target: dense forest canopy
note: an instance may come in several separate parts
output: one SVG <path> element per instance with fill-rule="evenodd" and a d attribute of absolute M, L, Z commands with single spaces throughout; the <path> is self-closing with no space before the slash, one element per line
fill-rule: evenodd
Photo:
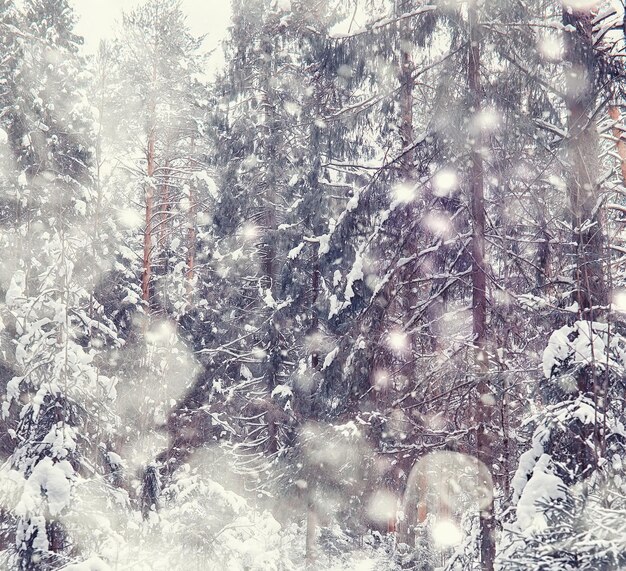
<path fill-rule="evenodd" d="M 626 97 L 626 6 L 617 0 L 233 0 L 219 70 L 197 27 L 212 31 L 211 6 L 192 28 L 180 0 L 146 0 L 123 13 L 114 36 L 91 54 L 76 31 L 76 5 L 90 0 L 0 0 L 0 399 L 0 569 L 22 571 L 215 570 L 284 571 L 300 569 L 462 571 L 626 570 Z"/>

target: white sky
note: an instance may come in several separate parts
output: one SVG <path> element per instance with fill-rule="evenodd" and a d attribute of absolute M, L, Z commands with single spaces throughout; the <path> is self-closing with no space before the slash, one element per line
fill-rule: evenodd
<path fill-rule="evenodd" d="M 142 3 L 142 0 L 71 0 L 78 20 L 75 32 L 85 37 L 85 47 L 88 52 L 94 53 L 101 39 L 113 37 L 116 23 L 121 21 L 122 12 L 131 10 L 136 6 Z M 182 0 L 181 4 L 184 11 L 187 15 L 187 22 L 193 34 L 197 36 L 207 34 L 204 46 L 207 51 L 218 47 L 220 42 L 225 36 L 230 20 L 231 9 L 229 0 Z M 216 54 L 216 58 L 212 58 L 214 64 L 221 60 L 221 56 Z"/>

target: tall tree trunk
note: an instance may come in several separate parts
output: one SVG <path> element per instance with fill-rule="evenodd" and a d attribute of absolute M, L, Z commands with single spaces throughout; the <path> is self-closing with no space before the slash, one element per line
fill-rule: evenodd
<path fill-rule="evenodd" d="M 158 232 L 158 238 L 157 243 L 161 252 L 165 257 L 164 263 L 166 272 L 167 268 L 168 246 L 167 248 L 169 220 L 173 197 L 170 196 L 170 163 L 169 159 L 165 159 L 161 170 L 163 174 L 159 178 L 161 182 L 161 187 L 159 200 L 160 206 L 160 218 Z M 169 150 L 164 151 L 169 154 Z"/>
<path fill-rule="evenodd" d="M 155 184 L 153 179 L 155 171 L 156 127 L 156 107 L 155 94 L 153 92 L 149 110 L 149 126 L 147 150 L 147 178 L 145 192 L 145 224 L 143 250 L 142 293 L 142 298 L 148 309 L 150 302 L 150 284 L 152 269 L 151 263 L 152 245 L 153 239 L 152 230 L 154 203 L 154 196 Z M 156 89 L 157 69 L 156 59 L 153 64 L 152 75 L 153 84 L 151 89 Z"/>
<path fill-rule="evenodd" d="M 584 319 L 593 320 L 607 303 L 607 291 L 603 267 L 604 241 L 600 213 L 600 190 L 597 185 L 600 167 L 598 135 L 593 117 L 596 103 L 596 86 L 597 64 L 592 35 L 593 27 L 592 23 L 595 12 L 593 8 L 574 9 L 570 6 L 563 6 L 563 24 L 572 31 L 565 33 L 565 60 L 570 64 L 567 77 L 565 102 L 568 114 L 567 158 L 569 164 L 568 191 L 574 242 L 576 246 L 575 258 L 576 262 L 575 273 L 576 288 L 573 299 L 578 303 L 579 313 Z"/>
<path fill-rule="evenodd" d="M 189 202 L 187 239 L 188 243 L 187 258 L 186 285 L 186 290 L 187 302 L 190 308 L 192 306 L 194 289 L 193 284 L 195 265 L 197 230 L 197 206 L 196 202 L 197 198 L 195 194 L 193 184 L 191 184 L 189 192 Z M 193 134 L 191 144 L 191 156 L 195 156 L 195 134 Z"/>
<path fill-rule="evenodd" d="M 94 231 L 92 239 L 92 251 L 93 259 L 97 260 L 97 248 L 99 247 L 101 218 L 102 196 L 102 169 L 103 162 L 102 144 L 105 109 L 105 92 L 107 85 L 107 71 L 108 53 L 106 43 L 102 40 L 100 43 L 98 61 L 99 65 L 98 100 L 98 119 L 95 144 L 95 165 L 96 171 L 95 175 L 96 195 L 96 200 L 94 216 Z M 98 268 L 94 268 L 93 280 L 90 291 L 89 313 L 89 317 L 93 319 L 94 315 L 94 291 L 96 287 L 96 277 L 98 272 Z M 92 333 L 92 329 L 90 325 L 90 336 Z"/>
<path fill-rule="evenodd" d="M 486 222 L 484 188 L 484 171 L 482 154 L 482 136 L 478 130 L 472 143 L 469 187 L 471 204 L 472 228 L 471 252 L 472 256 L 472 296 L 473 342 L 475 351 L 476 373 L 479 377 L 477 386 L 478 398 L 475 410 L 476 434 L 476 456 L 491 472 L 493 463 L 492 440 L 489 431 L 495 400 L 487 377 L 489 366 L 486 348 L 487 326 L 487 309 L 485 251 L 485 232 Z M 481 48 L 480 31 L 475 8 L 471 3 L 468 10 L 468 22 L 470 30 L 470 42 L 468 56 L 467 77 L 471 111 L 476 114 L 480 112 L 482 100 L 480 72 Z M 491 496 L 480 509 L 480 551 L 482 570 L 493 571 L 495 555 L 495 528 L 493 496 Z M 491 482 L 485 482 L 485 487 L 491 487 Z"/>
<path fill-rule="evenodd" d="M 597 103 L 598 63 L 593 37 L 593 20 L 601 3 L 597 0 L 585 8 L 575 9 L 563 4 L 563 24 L 570 31 L 565 34 L 565 60 L 569 65 L 569 72 L 566 77 L 566 88 L 565 101 L 568 114 L 567 160 L 569 170 L 567 180 L 568 194 L 573 232 L 573 241 L 576 245 L 574 274 L 575 280 L 574 300 L 577 304 L 580 318 L 595 322 L 604 312 L 608 302 L 608 290 L 604 267 L 605 241 L 601 218 L 601 190 L 599 186 L 599 176 L 601 171 L 599 138 L 594 118 Z M 604 436 L 598 429 L 598 423 L 593 423 L 593 434 L 587 434 L 585 426 L 581 435 L 572 443 L 571 452 L 579 467 L 597 466 L 598 452 L 604 445 Z M 594 367 L 583 369 L 577 377 L 578 390 L 583 394 L 592 395 L 597 415 L 602 406 L 599 396 L 605 389 Z M 593 441 L 596 452 L 590 454 L 588 441 Z"/>
<path fill-rule="evenodd" d="M 415 82 L 413 75 L 414 71 L 414 64 L 409 50 L 410 42 L 409 36 L 411 28 L 411 22 L 407 20 L 400 23 L 400 60 L 399 64 L 400 98 L 400 118 L 399 133 L 402 146 L 402 156 L 400 162 L 400 167 L 403 177 L 407 183 L 415 179 L 414 169 L 415 157 L 415 151 L 410 149 L 414 143 L 413 105 Z M 401 8 L 400 14 L 410 11 L 405 1 Z"/>
<path fill-rule="evenodd" d="M 319 313 L 317 305 L 321 287 L 321 263 L 318 249 L 314 247 L 309 264 L 311 269 L 310 278 L 310 294 L 309 301 L 310 323 L 307 334 L 314 340 L 309 362 L 311 379 L 314 379 L 320 368 L 320 349 L 317 339 L 320 333 L 319 320 Z M 318 492 L 317 487 L 317 476 L 311 468 L 307 475 L 306 530 L 305 555 L 307 566 L 313 565 L 316 559 L 316 545 L 318 518 L 315 497 Z M 311 171 L 308 175 L 308 191 L 321 200 L 324 190 L 320 188 L 321 166 L 321 143 L 322 129 L 313 121 L 310 128 L 310 145 L 312 157 Z M 311 385 L 303 387 L 296 396 L 296 406 L 302 419 L 318 420 L 320 411 L 315 409 L 314 394 L 317 387 L 312 382 Z M 309 226 L 314 234 L 321 234 L 322 212 L 311 212 Z M 316 93 L 316 99 L 313 108 L 314 116 L 321 116 L 320 94 Z"/>
<path fill-rule="evenodd" d="M 195 267 L 196 241 L 197 229 L 196 231 L 197 212 L 196 197 L 194 191 L 193 186 L 190 186 L 189 197 L 189 204 L 190 202 L 187 236 L 188 247 L 187 254 L 186 288 L 187 302 L 190 307 L 193 302 L 193 290 L 194 292 L 193 282 Z"/>
<path fill-rule="evenodd" d="M 154 203 L 154 184 L 153 180 L 154 168 L 154 160 L 155 140 L 154 129 L 150 131 L 147 156 L 148 161 L 147 174 L 147 179 L 145 193 L 145 224 L 143 250 L 142 296 L 142 300 L 149 306 L 150 298 L 151 260 L 152 246 L 152 226 Z"/>
<path fill-rule="evenodd" d="M 276 231 L 277 221 L 276 205 L 278 180 L 277 173 L 279 157 L 277 151 L 277 140 L 281 131 L 277 116 L 275 98 L 272 80 L 275 76 L 275 61 L 274 44 L 267 38 L 264 43 L 265 65 L 263 71 L 265 78 L 262 89 L 262 109 L 265 119 L 265 126 L 263 134 L 263 142 L 265 157 L 265 173 L 263 179 L 263 195 L 261 207 L 262 240 L 259 247 L 259 251 L 261 270 L 260 282 L 263 289 L 270 292 L 273 298 L 277 299 L 278 294 L 277 283 L 277 235 Z M 270 393 L 278 383 L 278 377 L 281 359 L 277 324 L 272 317 L 269 323 L 268 347 L 269 359 L 266 377 Z"/>

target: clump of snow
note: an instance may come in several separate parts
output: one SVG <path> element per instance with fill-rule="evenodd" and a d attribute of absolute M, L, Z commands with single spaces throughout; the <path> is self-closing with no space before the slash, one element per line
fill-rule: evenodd
<path fill-rule="evenodd" d="M 532 447 L 521 455 L 519 461 L 518 466 L 511 483 L 511 487 L 513 491 L 513 503 L 517 502 L 521 496 L 528 481 L 533 472 L 538 459 L 543 455 L 544 450 L 541 437 L 533 437 Z"/>
<path fill-rule="evenodd" d="M 339 352 L 339 347 L 336 347 L 326 355 L 321 369 L 322 371 L 327 369 L 332 364 Z"/>
<path fill-rule="evenodd" d="M 17 270 L 13 276 L 6 294 L 5 299 L 6 303 L 9 308 L 17 306 L 25 301 L 25 294 L 26 280 L 25 273 L 21 270 Z"/>
<path fill-rule="evenodd" d="M 565 326 L 555 331 L 554 331 L 550 337 L 548 344 L 543 354 L 542 365 L 545 378 L 550 378 L 554 369 L 564 362 L 570 353 L 570 348 L 568 336 L 572 331 L 572 327 Z"/>
<path fill-rule="evenodd" d="M 528 309 L 532 310 L 544 308 L 547 304 L 546 300 L 540 297 L 528 293 L 526 294 L 522 294 L 517 296 L 517 301 L 524 309 Z"/>
<path fill-rule="evenodd" d="M 287 385 L 279 384 L 272 390 L 271 397 L 290 398 L 293 396 L 293 392 L 291 388 Z"/>
<path fill-rule="evenodd" d="M 52 516 L 58 516 L 69 504 L 71 493 L 71 484 L 70 480 L 74 474 L 71 464 L 65 460 L 55 463 L 50 457 L 45 457 L 35 465 L 30 476 L 26 479 L 22 495 L 15 509 L 15 513 L 20 516 L 27 516 L 37 510 L 43 499 L 47 500 L 48 510 Z"/>
<path fill-rule="evenodd" d="M 345 295 L 346 301 L 349 302 L 355 294 L 353 287 L 356 282 L 364 278 L 364 274 L 363 270 L 364 262 L 362 252 L 357 252 L 355 260 L 351 269 L 347 276 L 346 280 Z"/>
<path fill-rule="evenodd" d="M 319 243 L 319 247 L 318 256 L 322 256 L 326 254 L 330 251 L 330 234 L 325 234 L 318 237 L 317 240 Z"/>
<path fill-rule="evenodd" d="M 337 270 L 334 271 L 333 278 L 333 286 L 336 287 L 341 283 L 342 276 L 341 271 L 337 269 Z"/>
<path fill-rule="evenodd" d="M 124 463 L 121 457 L 116 453 L 110 450 L 107 454 L 107 459 L 111 466 L 116 467 L 123 467 Z"/>
<path fill-rule="evenodd" d="M 593 364 L 602 368 L 609 367 L 620 367 L 619 363 L 611 356 L 612 350 L 619 350 L 615 345 L 618 337 L 609 335 L 607 325 L 602 323 L 579 320 L 571 326 L 565 326 L 553 332 L 543 355 L 542 364 L 545 377 L 549 378 L 567 362 L 573 365 L 583 366 Z"/>
<path fill-rule="evenodd" d="M 48 450 L 52 458 L 64 459 L 72 452 L 76 450 L 78 436 L 75 429 L 67 424 L 59 422 L 51 427 L 51 429 L 41 442 L 48 445 Z"/>
<path fill-rule="evenodd" d="M 288 253 L 288 259 L 292 260 L 297 258 L 300 254 L 305 245 L 303 241 L 302 243 L 301 243 L 297 246 L 291 249 Z"/>
<path fill-rule="evenodd" d="M 532 475 L 523 490 L 516 507 L 517 521 L 520 528 L 524 533 L 533 533 L 544 530 L 548 524 L 545 514 L 545 505 L 565 497 L 563 481 L 551 471 L 550 466 L 551 459 L 549 455 L 543 453 L 534 466 Z"/>
<path fill-rule="evenodd" d="M 202 170 L 194 173 L 193 175 L 195 179 L 204 183 L 206 189 L 210 195 L 213 199 L 217 199 L 219 195 L 216 184 L 213 178 L 209 174 L 207 171 Z"/>
<path fill-rule="evenodd" d="M 336 315 L 338 315 L 344 306 L 339 300 L 336 294 L 332 294 L 329 298 L 329 313 L 328 318 L 330 319 Z"/>
<path fill-rule="evenodd" d="M 350 306 L 351 301 L 355 294 L 354 286 L 357 281 L 363 280 L 365 276 L 364 271 L 364 257 L 362 251 L 360 250 L 356 252 L 355 260 L 350 270 L 346 276 L 346 283 L 344 293 L 344 301 L 340 301 L 335 293 L 329 296 L 329 319 L 338 314 L 346 308 Z M 334 280 L 338 283 L 341 278 L 341 273 L 335 272 Z"/>
<path fill-rule="evenodd" d="M 351 212 L 357 208 L 360 200 L 361 192 L 359 189 L 358 191 L 354 192 L 353 196 L 351 197 L 346 205 L 346 210 L 347 212 Z"/>

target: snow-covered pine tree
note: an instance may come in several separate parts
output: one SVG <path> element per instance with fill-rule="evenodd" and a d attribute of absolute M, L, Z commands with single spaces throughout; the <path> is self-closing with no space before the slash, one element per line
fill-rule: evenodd
<path fill-rule="evenodd" d="M 124 116 L 124 141 L 137 147 L 139 161 L 131 166 L 136 184 L 143 193 L 145 227 L 143 239 L 142 298 L 151 312 L 180 315 L 184 312 L 188 256 L 188 229 L 192 212 L 202 200 L 190 195 L 193 185 L 206 193 L 206 186 L 197 184 L 207 177 L 203 163 L 198 161 L 204 151 L 202 130 L 204 87 L 200 82 L 203 61 L 200 51 L 201 39 L 192 37 L 178 0 L 150 0 L 125 15 L 118 42 L 121 89 L 119 94 L 132 111 Z"/>
<path fill-rule="evenodd" d="M 72 533 L 72 497 L 83 479 L 95 476 L 100 470 L 99 442 L 112 428 L 111 402 L 115 395 L 115 381 L 99 373 L 96 358 L 103 343 L 115 343 L 116 335 L 89 291 L 82 286 L 92 271 L 88 218 L 90 214 L 93 186 L 91 167 L 92 123 L 78 51 L 80 39 L 72 33 L 74 18 L 69 4 L 63 0 L 48 2 L 27 0 L 19 10 L 7 5 L 3 16 L 12 18 L 10 30 L 15 34 L 17 49 L 10 53 L 8 74 L 3 74 L 5 109 L 2 120 L 8 139 L 4 152 L 3 187 L 10 212 L 2 235 L 3 247 L 14 254 L 3 259 L 3 288 L 6 294 L 5 325 L 11 340 L 3 340 L 5 355 L 10 355 L 15 374 L 5 386 L 2 413 L 9 423 L 13 450 L 2 472 L 4 499 L 12 509 L 2 523 L 3 535 L 12 539 L 13 546 L 3 552 L 3 566 L 22 569 L 51 569 L 60 567 L 77 549 Z"/>
<path fill-rule="evenodd" d="M 508 467 L 517 450 L 509 443 L 507 423 L 521 411 L 508 405 L 518 397 L 518 385 L 541 345 L 540 335 L 527 339 L 528 331 L 518 326 L 528 320 L 528 299 L 548 282 L 546 262 L 551 246 L 539 237 L 547 234 L 545 218 L 557 213 L 562 202 L 553 191 L 562 173 L 550 177 L 555 133 L 549 121 L 558 121 L 555 101 L 543 74 L 554 73 L 552 60 L 535 46 L 548 45 L 552 35 L 533 27 L 538 19 L 555 15 L 539 1 L 522 7 L 513 2 L 488 2 L 474 7 L 473 23 L 469 21 L 466 3 L 441 2 L 437 9 L 417 3 L 404 7 L 415 32 L 410 55 L 414 74 L 427 89 L 416 91 L 414 121 L 417 183 L 403 186 L 387 173 L 407 155 L 384 153 L 374 168 L 356 152 L 349 164 L 372 169 L 372 181 L 329 234 L 331 250 L 336 241 L 343 256 L 336 273 L 336 288 L 329 296 L 331 310 L 339 308 L 337 322 L 352 332 L 334 356 L 335 372 L 343 365 L 345 376 L 340 388 L 356 384 L 354 401 L 382 420 L 381 441 L 395 455 L 398 471 L 406 472 L 419 456 L 441 446 L 476 453 L 476 424 L 469 395 L 486 410 L 498 404 L 497 416 L 480 422 L 492 433 L 491 443 L 481 445 L 494 456 L 487 461 L 505 495 L 509 478 Z M 474 257 L 470 248 L 470 223 L 480 212 L 468 217 L 476 160 L 484 161 L 482 172 L 486 217 L 483 227 L 486 245 L 486 261 L 483 266 L 489 314 L 483 325 L 488 371 L 469 376 L 467 365 L 473 358 L 468 351 L 472 338 L 468 308 L 475 308 L 465 283 Z M 391 11 L 370 25 L 342 38 L 348 43 L 370 35 L 379 41 L 370 43 L 372 51 L 388 49 L 398 38 L 393 24 L 403 17 Z M 398 105 L 371 109 L 372 132 L 383 132 L 394 120 L 407 127 Z M 468 55 L 478 29 L 482 53 L 473 87 L 456 80 L 468 73 Z M 534 216 L 516 215 L 535 208 L 546 191 L 553 201 Z M 555 317 L 548 310 L 531 317 L 544 331 Z M 491 394 L 483 398 L 467 389 L 476 385 L 479 378 L 487 381 Z M 361 241 L 366 244 L 357 257 L 347 256 L 343 244 Z M 441 53 L 419 49 L 425 37 L 441 48 Z M 394 407 L 385 412 L 383 394 L 389 390 Z M 539 265 L 521 263 L 520 253 L 539 260 Z M 496 447 L 495 430 L 508 434 Z M 536 75 L 522 63 L 531 62 L 540 69 Z M 556 225 L 551 218 L 549 231 L 561 236 Z M 364 68 L 376 66 L 377 60 L 370 56 Z M 546 119 L 527 117 L 527 108 Z M 377 380 L 385 389 L 371 391 Z M 356 102 L 352 107 L 363 115 L 363 108 Z M 396 302 L 406 296 L 408 306 Z M 436 355 L 425 349 L 436 346 Z M 374 139 L 373 147 L 385 145 Z M 500 277 L 507 287 L 498 287 Z M 392 260 L 381 268 L 381 260 Z"/>
<path fill-rule="evenodd" d="M 147 484 L 156 474 L 149 465 L 168 444 L 167 419 L 173 405 L 193 381 L 196 371 L 191 351 L 196 340 L 190 337 L 190 316 L 199 312 L 189 306 L 195 292 L 198 270 L 195 259 L 198 237 L 198 215 L 204 215 L 206 201 L 214 194 L 214 184 L 207 171 L 204 117 L 208 100 L 202 74 L 201 39 L 192 36 L 179 3 L 173 0 L 153 0 L 142 4 L 125 15 L 116 40 L 110 45 L 101 47 L 96 64 L 99 81 L 93 92 L 100 113 L 99 146 L 100 185 L 105 207 L 110 216 L 105 222 L 110 241 L 111 266 L 100 286 L 100 293 L 126 340 L 125 346 L 114 355 L 112 369 L 127 379 L 120 394 L 118 411 L 126 425 L 117 437 L 118 447 L 134 455 L 140 449 L 140 456 L 128 466 L 128 483 L 136 484 L 137 470 L 145 469 L 146 486 L 138 494 L 146 512 L 157 505 L 158 486 Z M 180 436 L 172 434 L 172 443 Z"/>
<path fill-rule="evenodd" d="M 218 165 L 219 191 L 212 217 L 212 226 L 203 236 L 212 255 L 201 286 L 213 304 L 206 307 L 199 351 L 206 370 L 186 400 L 181 403 L 180 418 L 197 413 L 193 410 L 207 403 L 212 415 L 233 410 L 241 432 L 235 443 L 236 453 L 244 455 L 252 488 L 275 489 L 283 485 L 271 481 L 278 476 L 283 482 L 284 468 L 276 469 L 293 445 L 295 416 L 311 414 L 311 380 L 320 364 L 314 347 L 320 336 L 311 335 L 310 344 L 305 337 L 314 332 L 316 291 L 320 289 L 319 272 L 315 265 L 321 230 L 320 220 L 325 211 L 320 170 L 325 125 L 323 115 L 329 74 L 323 59 L 327 47 L 326 32 L 335 12 L 294 2 L 289 9 L 260 2 L 249 3 L 235 8 L 235 19 L 228 51 L 233 57 L 230 69 L 217 83 L 220 106 L 213 120 L 217 153 L 226 158 Z"/>
<path fill-rule="evenodd" d="M 610 311 L 609 301 L 613 284 L 606 252 L 608 241 L 602 203 L 614 183 L 603 176 L 602 167 L 614 168 L 614 158 L 602 162 L 603 152 L 598 133 L 598 118 L 606 103 L 605 94 L 612 89 L 612 53 L 602 41 L 603 21 L 615 14 L 599 1 L 587 7 L 563 3 L 565 77 L 563 99 L 566 132 L 563 148 L 565 153 L 563 178 L 566 182 L 573 271 L 568 311 L 577 317 L 553 332 L 543 354 L 544 379 L 540 386 L 540 406 L 529 423 L 533 431 L 529 449 L 522 456 L 512 484 L 516 518 L 506 529 L 499 559 L 503 569 L 621 569 L 626 561 L 621 520 L 624 508 L 622 459 L 625 451 L 623 408 L 620 396 L 624 381 L 623 325 L 618 314 Z"/>

